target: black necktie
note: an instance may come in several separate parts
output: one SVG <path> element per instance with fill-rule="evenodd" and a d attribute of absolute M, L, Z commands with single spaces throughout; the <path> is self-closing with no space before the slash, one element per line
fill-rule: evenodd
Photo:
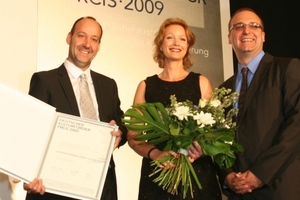
<path fill-rule="evenodd" d="M 242 82 L 239 96 L 238 107 L 239 111 L 238 112 L 238 118 L 239 118 L 243 108 L 244 100 L 245 102 L 245 97 L 247 90 L 247 82 L 248 68 L 242 68 L 241 73 L 242 71 Z"/>

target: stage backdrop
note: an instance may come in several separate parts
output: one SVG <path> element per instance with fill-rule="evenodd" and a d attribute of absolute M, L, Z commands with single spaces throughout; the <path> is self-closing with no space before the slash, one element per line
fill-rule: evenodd
<path fill-rule="evenodd" d="M 22 59 L 10 59 L 12 51 L 4 51 L 4 65 L 8 66 L 12 64 L 19 70 L 15 83 L 2 74 L 0 78 L 9 84 L 28 93 L 29 78 L 33 72 L 52 69 L 61 65 L 67 57 L 68 51 L 68 46 L 66 42 L 66 37 L 74 21 L 83 16 L 94 16 L 101 24 L 104 31 L 99 52 L 90 67 L 95 71 L 114 78 L 118 85 L 123 111 L 127 110 L 131 105 L 136 88 L 139 82 L 147 77 L 162 71 L 152 59 L 153 47 L 153 40 L 160 25 L 167 17 L 178 17 L 184 19 L 190 26 L 196 35 L 196 44 L 190 50 L 193 56 L 194 65 L 191 70 L 206 75 L 210 80 L 215 88 L 232 74 L 232 59 L 231 48 L 227 43 L 227 26 L 230 11 L 228 0 L 45 0 L 41 1 L 29 0 L 25 3 L 21 0 L 16 0 L 15 3 L 6 1 L 0 3 L 2 7 L 5 12 L 0 14 L 2 20 L 12 18 L 16 20 L 2 23 L 12 30 L 18 31 L 18 26 L 23 25 L 22 34 L 22 41 L 17 40 L 19 44 L 14 44 L 15 47 L 21 44 L 22 49 L 17 49 L 16 53 L 20 55 Z M 114 153 L 118 183 L 119 200 L 137 199 L 139 177 L 140 173 L 141 158 L 126 145 L 118 149 Z M 28 70 L 17 67 L 27 62 L 22 53 L 29 54 L 31 68 Z M 5 47 L 13 43 L 3 40 Z M 32 17 L 27 17 L 27 13 L 31 13 Z M 20 190 L 18 192 L 24 195 L 24 191 Z M 15 12 L 7 12 L 13 8 Z M 27 30 L 27 24 L 31 25 Z M 11 74 L 16 72 L 11 70 Z"/>
<path fill-rule="evenodd" d="M 121 82 L 128 83 L 120 85 L 120 93 L 125 92 L 127 97 L 135 89 L 127 86 L 132 83 L 135 87 L 139 81 L 147 76 L 160 71 L 152 58 L 153 42 L 154 36 L 160 25 L 166 18 L 173 17 L 179 17 L 185 20 L 193 30 L 197 37 L 195 46 L 190 51 L 192 52 L 195 64 L 191 70 L 204 74 L 211 80 L 214 86 L 216 86 L 223 81 L 224 75 L 223 69 L 224 65 L 223 61 L 222 48 L 220 3 L 219 0 L 210 0 L 208 1 L 198 0 L 119 0 L 44 0 L 38 2 L 38 71 L 57 67 L 63 62 L 67 55 L 67 51 L 68 47 L 65 41 L 66 36 L 75 20 L 83 16 L 93 16 L 100 22 L 104 29 L 104 33 L 98 55 L 92 64 L 92 69 L 110 76 Z"/>

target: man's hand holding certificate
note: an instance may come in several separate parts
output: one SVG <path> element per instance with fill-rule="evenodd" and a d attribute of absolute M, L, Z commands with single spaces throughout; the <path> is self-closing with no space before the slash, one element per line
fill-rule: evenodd
<path fill-rule="evenodd" d="M 56 112 L 54 108 L 28 95 L 19 92 L 0 83 L 0 93 L 2 98 L 0 100 L 0 121 L 1 125 L 0 138 L 0 171 L 28 183 L 32 181 L 30 186 L 38 188 L 27 188 L 29 191 L 37 189 L 42 192 L 41 184 L 45 186 L 47 192 L 58 194 L 70 197 L 90 200 L 99 199 L 105 179 L 111 156 L 113 149 L 117 147 L 118 141 L 115 142 L 116 136 L 119 140 L 121 134 L 114 122 L 106 123 L 89 120 L 74 116 Z M 38 181 L 42 178 L 42 184 Z"/>

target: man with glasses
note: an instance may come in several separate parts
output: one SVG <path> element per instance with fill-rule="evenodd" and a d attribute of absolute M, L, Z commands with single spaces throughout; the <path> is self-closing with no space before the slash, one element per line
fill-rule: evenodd
<path fill-rule="evenodd" d="M 293 58 L 283 58 L 275 57 L 263 51 L 263 44 L 265 41 L 265 35 L 263 23 L 261 19 L 253 10 L 247 8 L 243 8 L 234 13 L 229 23 L 229 30 L 228 39 L 236 55 L 238 62 L 238 70 L 233 76 L 223 83 L 220 87 L 230 88 L 234 91 L 242 93 L 241 88 L 246 87 L 240 97 L 244 96 L 244 101 L 235 105 L 240 111 L 237 117 L 237 125 L 236 136 L 237 142 L 243 146 L 244 151 L 238 155 L 236 161 L 231 169 L 223 170 L 219 177 L 223 187 L 224 194 L 227 194 L 229 200 L 237 200 L 241 199 L 254 200 L 293 200 L 300 199 L 300 105 L 300 60 Z M 244 84 L 242 71 L 245 71 Z"/>

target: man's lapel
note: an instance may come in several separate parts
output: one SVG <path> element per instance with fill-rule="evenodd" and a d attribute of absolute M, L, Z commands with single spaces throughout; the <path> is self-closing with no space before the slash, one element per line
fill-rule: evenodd
<path fill-rule="evenodd" d="M 71 112 L 70 114 L 78 116 L 80 116 L 80 114 L 78 106 L 76 99 L 71 82 L 66 69 L 64 65 L 63 65 L 59 67 L 58 71 L 59 77 L 58 79 L 63 90 L 65 94 L 69 104 Z"/>
<path fill-rule="evenodd" d="M 271 55 L 266 53 L 260 62 L 258 67 L 250 84 L 247 90 L 247 92 L 245 97 L 245 101 L 243 107 L 243 111 L 240 116 L 239 119 L 242 119 L 254 96 L 257 90 L 264 80 L 268 72 L 270 67 L 271 67 L 270 63 L 273 59 L 273 55 L 272 57 Z"/>

